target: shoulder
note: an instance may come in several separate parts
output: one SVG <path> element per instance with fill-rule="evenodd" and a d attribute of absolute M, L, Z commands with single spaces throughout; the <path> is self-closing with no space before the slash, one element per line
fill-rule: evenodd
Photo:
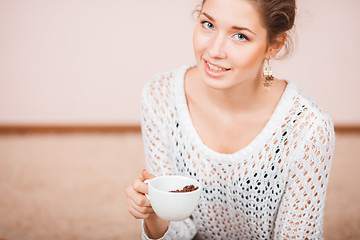
<path fill-rule="evenodd" d="M 147 81 L 143 89 L 143 91 L 159 90 L 168 87 L 181 77 L 190 66 L 191 65 L 183 65 L 183 66 L 173 69 L 165 71 L 155 75 Z"/>
<path fill-rule="evenodd" d="M 146 82 L 143 88 L 142 92 L 142 96 L 143 100 L 145 98 L 149 99 L 169 97 L 174 94 L 175 87 L 176 83 L 176 81 L 179 81 L 181 77 L 184 73 L 190 66 L 191 65 L 184 65 L 182 66 L 171 70 L 165 71 L 155 75 Z"/>
<path fill-rule="evenodd" d="M 319 164 L 331 164 L 333 154 L 335 147 L 335 135 L 333 122 L 330 116 L 317 102 L 293 83 L 292 84 L 291 98 L 292 109 L 291 107 L 289 120 L 292 126 L 292 131 L 291 138 L 293 145 L 292 159 L 303 167 L 308 170 L 312 168 L 312 166 L 316 167 Z M 327 159 L 330 161 L 323 161 Z"/>
<path fill-rule="evenodd" d="M 295 129 L 302 133 L 305 138 L 310 138 L 315 135 L 322 134 L 334 135 L 334 128 L 332 119 L 328 113 L 312 98 L 299 88 L 295 83 L 291 83 L 290 85 L 292 89 L 292 98 L 294 118 L 295 125 L 294 126 Z"/>
<path fill-rule="evenodd" d="M 159 110 L 163 113 L 167 112 L 167 110 L 171 109 L 176 105 L 175 98 L 176 92 L 179 85 L 183 81 L 183 77 L 187 69 L 190 68 L 190 65 L 183 65 L 183 66 L 157 74 L 155 75 L 146 82 L 143 88 L 141 98 L 142 110 L 150 108 Z"/>

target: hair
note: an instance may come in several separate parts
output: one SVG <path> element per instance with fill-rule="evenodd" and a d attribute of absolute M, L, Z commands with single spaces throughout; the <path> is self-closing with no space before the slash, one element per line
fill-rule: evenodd
<path fill-rule="evenodd" d="M 291 35 L 291 31 L 289 31 L 293 29 L 295 23 L 296 7 L 296 0 L 245 0 L 247 1 L 253 4 L 253 5 L 258 11 L 262 22 L 264 26 L 267 30 L 268 42 L 269 44 L 273 44 L 277 43 L 275 38 L 282 34 L 286 34 L 286 40 L 283 47 L 284 51 L 282 57 L 289 55 L 293 48 L 293 40 Z M 194 12 L 195 13 L 200 14 L 204 5 L 207 0 L 202 0 L 201 4 L 198 7 Z"/>

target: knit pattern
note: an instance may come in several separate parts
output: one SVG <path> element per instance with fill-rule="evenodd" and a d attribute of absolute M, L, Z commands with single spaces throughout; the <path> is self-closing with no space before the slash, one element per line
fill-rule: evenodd
<path fill-rule="evenodd" d="M 335 142 L 335 136 L 331 119 L 312 99 L 307 96 L 293 83 L 288 81 L 287 87 L 272 116 L 260 134 L 247 146 L 232 154 L 216 153 L 202 142 L 192 123 L 186 101 L 184 90 L 184 75 L 190 66 L 186 66 L 157 75 L 145 85 L 142 96 L 142 130 L 147 169 L 156 176 L 173 174 L 191 177 L 202 183 L 202 193 L 197 207 L 190 218 L 182 222 L 171 223 L 162 239 L 192 239 L 195 235 L 197 239 L 322 239 L 323 220 L 325 199 Z M 149 239 L 143 231 L 142 239 Z"/>

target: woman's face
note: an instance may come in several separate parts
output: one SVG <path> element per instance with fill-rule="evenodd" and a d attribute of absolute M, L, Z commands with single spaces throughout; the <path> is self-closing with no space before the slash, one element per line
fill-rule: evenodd
<path fill-rule="evenodd" d="M 246 0 L 207 0 L 204 5 L 195 28 L 193 36 L 193 45 L 198 68 L 203 79 L 208 86 L 217 89 L 227 89 L 249 81 L 260 81 L 261 77 L 263 62 L 266 57 L 268 43 L 267 40 L 267 31 L 262 24 L 259 14 L 255 8 Z"/>

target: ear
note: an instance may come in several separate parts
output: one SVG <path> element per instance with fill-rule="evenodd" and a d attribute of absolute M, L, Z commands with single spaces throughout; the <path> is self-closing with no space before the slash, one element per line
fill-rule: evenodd
<path fill-rule="evenodd" d="M 268 60 L 273 58 L 280 52 L 284 45 L 286 41 L 286 37 L 287 37 L 286 33 L 280 33 L 279 35 L 274 38 L 271 44 L 270 44 L 266 54 Z"/>

